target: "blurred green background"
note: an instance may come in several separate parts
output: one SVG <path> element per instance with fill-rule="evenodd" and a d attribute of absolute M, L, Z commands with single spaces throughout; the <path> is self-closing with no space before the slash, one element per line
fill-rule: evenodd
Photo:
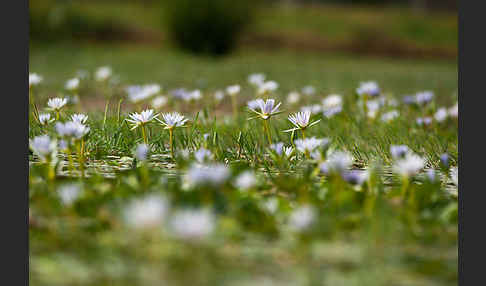
<path fill-rule="evenodd" d="M 43 74 L 48 88 L 58 88 L 79 69 L 92 70 L 101 65 L 110 65 L 121 79 L 132 83 L 157 82 L 168 88 L 186 87 L 212 90 L 244 81 L 249 73 L 263 72 L 281 84 L 280 92 L 287 92 L 309 84 L 314 85 L 319 93 L 352 91 L 361 80 L 376 80 L 388 91 L 398 94 L 412 93 L 424 89 L 432 89 L 441 97 L 450 98 L 457 89 L 457 1 L 411 0 L 326 0 L 286 0 L 278 1 L 262 0 L 240 1 L 212 0 L 117 0 L 30 0 L 30 71 Z"/>

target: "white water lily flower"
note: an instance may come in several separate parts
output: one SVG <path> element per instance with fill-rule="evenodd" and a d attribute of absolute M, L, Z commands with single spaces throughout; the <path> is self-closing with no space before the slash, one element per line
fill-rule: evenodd
<path fill-rule="evenodd" d="M 311 206 L 307 205 L 304 205 L 294 210 L 291 214 L 289 220 L 289 225 L 292 230 L 297 231 L 302 231 L 308 229 L 316 219 L 316 213 L 315 209 Z"/>
<path fill-rule="evenodd" d="M 410 149 L 405 145 L 391 145 L 390 148 L 390 152 L 392 156 L 392 158 L 396 159 L 400 158 L 404 158 L 410 151 Z"/>
<path fill-rule="evenodd" d="M 320 147 L 324 147 L 328 145 L 329 141 L 327 138 L 321 138 L 319 139 L 315 137 L 310 137 L 312 138 L 299 139 L 295 140 L 296 149 L 303 153 L 307 152 L 312 153 L 316 148 Z"/>
<path fill-rule="evenodd" d="M 258 89 L 258 94 L 262 95 L 270 93 L 276 91 L 279 86 L 277 82 L 273 81 L 268 81 L 261 84 Z"/>
<path fill-rule="evenodd" d="M 98 68 L 95 74 L 95 77 L 97 81 L 104 81 L 108 79 L 112 74 L 112 70 L 111 68 L 107 66 L 103 66 Z"/>
<path fill-rule="evenodd" d="M 43 81 L 43 77 L 39 75 L 36 73 L 30 73 L 29 76 L 29 89 L 32 86 L 38 85 Z"/>
<path fill-rule="evenodd" d="M 253 171 L 243 171 L 235 180 L 234 185 L 238 188 L 243 190 L 247 190 L 252 188 L 257 184 L 257 180 L 255 175 Z"/>
<path fill-rule="evenodd" d="M 226 88 L 226 91 L 228 95 L 233 96 L 238 95 L 236 94 L 240 93 L 241 88 L 240 85 L 231 85 Z"/>
<path fill-rule="evenodd" d="M 157 118 L 159 114 L 154 114 L 154 110 L 152 109 L 148 109 L 146 110 L 145 110 L 140 113 L 135 112 L 131 114 L 129 114 L 129 118 L 125 119 L 128 122 L 132 125 L 132 130 L 135 129 L 140 126 L 147 124 Z"/>
<path fill-rule="evenodd" d="M 184 116 L 177 112 L 171 112 L 169 113 L 163 113 L 162 116 L 162 120 L 161 120 L 157 118 L 155 119 L 164 126 L 164 129 L 172 129 L 178 127 L 184 127 L 184 124 L 189 120 L 184 118 Z"/>
<path fill-rule="evenodd" d="M 59 111 L 62 108 L 67 104 L 67 99 L 65 98 L 50 98 L 47 104 L 49 108 L 55 111 Z"/>
<path fill-rule="evenodd" d="M 213 158 L 213 154 L 208 150 L 204 148 L 201 148 L 194 152 L 194 156 L 197 162 L 202 163 L 203 163 L 208 160 L 210 160 Z"/>
<path fill-rule="evenodd" d="M 448 116 L 448 113 L 446 108 L 442 107 L 441 109 L 440 107 L 434 115 L 434 119 L 438 122 L 442 122 L 446 120 Z"/>
<path fill-rule="evenodd" d="M 153 108 L 158 109 L 166 105 L 168 101 L 168 98 L 165 96 L 158 96 L 154 98 L 151 103 Z"/>
<path fill-rule="evenodd" d="M 57 192 L 60 198 L 63 205 L 68 206 L 72 205 L 79 197 L 81 192 L 81 188 L 78 184 L 72 183 L 68 184 L 65 184 L 59 187 L 58 191 Z"/>
<path fill-rule="evenodd" d="M 47 113 L 40 113 L 38 117 L 40 124 L 45 126 L 55 121 L 55 119 L 53 118 L 51 118 L 51 114 Z"/>
<path fill-rule="evenodd" d="M 164 197 L 156 195 L 150 195 L 140 199 L 133 200 L 128 206 L 123 213 L 125 220 L 130 227 L 138 229 L 144 229 L 161 227 L 164 220 L 168 212 L 170 206 L 168 201 Z"/>
<path fill-rule="evenodd" d="M 143 144 L 138 144 L 135 151 L 135 158 L 139 161 L 146 161 L 148 158 L 149 148 L 147 144 L 141 143 Z"/>
<path fill-rule="evenodd" d="M 454 184 L 454 185 L 458 186 L 458 168 L 456 167 L 451 167 L 450 171 L 450 175 L 451 179 Z"/>
<path fill-rule="evenodd" d="M 249 75 L 248 80 L 249 83 L 253 85 L 258 87 L 259 86 L 263 84 L 265 80 L 265 75 L 261 73 L 257 73 Z"/>
<path fill-rule="evenodd" d="M 306 86 L 302 88 L 302 92 L 303 94 L 308 96 L 311 95 L 315 94 L 316 90 L 314 86 L 309 85 L 307 86 Z"/>
<path fill-rule="evenodd" d="M 393 165 L 392 170 L 396 173 L 404 177 L 410 177 L 415 175 L 423 168 L 425 164 L 425 160 L 421 157 L 413 153 L 406 153 L 405 157 L 397 159 Z"/>
<path fill-rule="evenodd" d="M 256 99 L 256 100 L 248 102 L 248 105 L 249 109 L 257 114 L 263 119 L 265 120 L 269 118 L 274 115 L 281 113 L 282 112 L 278 110 L 281 104 L 282 103 L 277 103 L 279 104 L 275 105 L 275 100 L 273 99 L 268 99 L 265 101 L 262 99 Z M 259 111 L 256 110 L 259 109 Z"/>
<path fill-rule="evenodd" d="M 456 101 L 456 104 L 448 109 L 448 112 L 449 116 L 454 117 L 452 118 L 457 118 L 458 116 L 458 104 Z"/>
<path fill-rule="evenodd" d="M 321 121 L 320 120 L 320 119 L 311 123 L 310 122 L 310 117 L 311 113 L 310 111 L 307 111 L 303 112 L 298 112 L 294 114 L 289 115 L 288 120 L 296 127 L 288 130 L 283 131 L 285 132 L 289 132 L 299 130 L 305 130 L 305 129 L 314 125 Z"/>
<path fill-rule="evenodd" d="M 71 119 L 74 123 L 75 122 L 82 124 L 85 124 L 88 118 L 88 116 L 84 114 L 75 114 L 71 115 Z"/>
<path fill-rule="evenodd" d="M 201 165 L 192 165 L 188 171 L 185 177 L 186 182 L 191 186 L 208 185 L 217 186 L 223 183 L 228 179 L 230 175 L 230 171 L 226 165 L 222 164 L 215 164 Z"/>
<path fill-rule="evenodd" d="M 29 146 L 33 153 L 37 155 L 43 161 L 45 161 L 56 149 L 56 144 L 55 140 L 51 140 L 51 138 L 47 135 L 40 135 L 42 136 L 37 136 L 30 140 L 29 141 Z"/>
<path fill-rule="evenodd" d="M 386 123 L 390 122 L 395 119 L 399 117 L 399 112 L 397 110 L 393 110 L 386 113 L 381 116 L 381 121 L 386 122 Z"/>
<path fill-rule="evenodd" d="M 65 89 L 70 90 L 70 91 L 77 90 L 79 86 L 80 82 L 79 78 L 72 78 L 67 81 L 65 85 Z"/>
<path fill-rule="evenodd" d="M 368 81 L 370 82 L 364 82 L 360 83 L 360 85 L 356 90 L 357 94 L 360 96 L 366 95 L 372 97 L 378 96 L 380 93 L 380 89 L 377 83 L 373 81 Z"/>
<path fill-rule="evenodd" d="M 199 240 L 204 238 L 211 234 L 215 227 L 215 218 L 213 214 L 208 210 L 192 210 L 188 209 L 178 211 L 172 216 L 169 224 L 172 234 L 181 239 L 195 240 Z"/>

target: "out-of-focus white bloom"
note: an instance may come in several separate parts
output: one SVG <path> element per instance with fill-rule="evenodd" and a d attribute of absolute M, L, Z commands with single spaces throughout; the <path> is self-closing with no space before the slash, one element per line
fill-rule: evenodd
<path fill-rule="evenodd" d="M 186 92 L 183 98 L 184 100 L 188 102 L 191 101 L 197 101 L 201 99 L 202 98 L 202 94 L 200 90 L 197 89 L 189 92 Z"/>
<path fill-rule="evenodd" d="M 201 148 L 194 152 L 194 156 L 197 162 L 201 163 L 205 163 L 204 162 L 212 159 L 213 158 L 213 154 L 208 150 L 204 148 Z"/>
<path fill-rule="evenodd" d="M 178 211 L 171 217 L 170 224 L 170 229 L 175 236 L 181 239 L 197 240 L 205 238 L 213 232 L 215 225 L 215 218 L 213 214 L 208 210 L 191 210 L 182 210 Z"/>
<path fill-rule="evenodd" d="M 247 190 L 255 186 L 257 182 L 256 176 L 255 175 L 253 171 L 244 171 L 236 178 L 234 183 L 236 187 L 243 190 Z"/>
<path fill-rule="evenodd" d="M 458 186 L 458 168 L 456 167 L 451 167 L 450 171 L 450 175 L 451 179 L 454 184 L 454 185 Z"/>
<path fill-rule="evenodd" d="M 29 140 L 29 145 L 34 154 L 36 154 L 43 161 L 45 161 L 56 149 L 56 143 L 55 141 L 50 139 L 51 138 L 47 135 L 40 135 L 42 136 L 37 136 L 35 137 L 31 140 Z"/>
<path fill-rule="evenodd" d="M 308 229 L 312 224 L 315 220 L 316 216 L 316 212 L 314 208 L 308 205 L 304 205 L 294 210 L 291 214 L 289 220 L 289 225 L 292 230 L 297 231 L 302 231 Z"/>
<path fill-rule="evenodd" d="M 309 96 L 315 94 L 316 90 L 315 87 L 311 86 L 312 85 L 308 85 L 302 88 L 302 93 L 305 95 Z"/>
<path fill-rule="evenodd" d="M 387 123 L 399 117 L 399 112 L 397 110 L 393 110 L 386 113 L 381 116 L 381 120 L 384 122 L 388 122 Z"/>
<path fill-rule="evenodd" d="M 369 176 L 369 172 L 366 170 L 346 170 L 341 173 L 341 175 L 343 179 L 344 180 L 352 185 L 356 185 L 361 186 L 364 182 L 368 180 Z"/>
<path fill-rule="evenodd" d="M 380 89 L 377 83 L 373 81 L 368 81 L 370 82 L 364 82 L 360 83 L 360 85 L 356 90 L 357 94 L 360 96 L 366 95 L 372 97 L 378 96 L 380 93 Z"/>
<path fill-rule="evenodd" d="M 439 108 L 434 115 L 434 119 L 438 122 L 442 122 L 447 119 L 448 113 L 446 108 L 442 107 L 443 108 Z"/>
<path fill-rule="evenodd" d="M 55 119 L 53 118 L 51 118 L 51 114 L 47 113 L 40 113 L 38 117 L 40 124 L 45 126 L 55 121 Z"/>
<path fill-rule="evenodd" d="M 47 104 L 49 108 L 55 111 L 59 111 L 62 108 L 67 104 L 67 99 L 65 98 L 50 98 Z"/>
<path fill-rule="evenodd" d="M 269 211 L 269 212 L 273 214 L 274 213 L 277 211 L 279 203 L 278 199 L 274 197 L 272 197 L 265 201 L 263 205 L 265 209 Z"/>
<path fill-rule="evenodd" d="M 313 152 L 316 148 L 320 147 L 324 147 L 329 144 L 329 140 L 326 138 L 321 138 L 309 137 L 311 138 L 299 139 L 295 140 L 296 149 L 303 153 L 309 152 L 309 153 Z"/>
<path fill-rule="evenodd" d="M 341 95 L 333 94 L 331 94 L 322 100 L 322 106 L 324 110 L 332 109 L 333 108 L 342 106 L 343 102 L 342 97 Z"/>
<path fill-rule="evenodd" d="M 88 118 L 88 116 L 84 114 L 75 114 L 71 115 L 71 119 L 74 123 L 75 122 L 82 124 L 85 124 Z"/>
<path fill-rule="evenodd" d="M 404 177 L 410 177 L 415 175 L 423 168 L 425 164 L 425 160 L 421 157 L 413 153 L 409 152 L 402 158 L 398 158 L 395 162 L 392 167 L 392 170 L 396 173 Z"/>
<path fill-rule="evenodd" d="M 393 159 L 404 158 L 410 151 L 410 149 L 405 145 L 391 145 L 390 148 L 390 152 L 392 156 Z"/>
<path fill-rule="evenodd" d="M 184 125 L 188 120 L 184 116 L 177 112 L 172 112 L 170 113 L 163 113 L 162 116 L 162 120 L 161 120 L 157 118 L 155 119 L 164 126 L 164 129 L 172 129 L 178 127 L 183 127 Z"/>
<path fill-rule="evenodd" d="M 159 114 L 154 114 L 154 110 L 152 109 L 148 109 L 146 110 L 145 110 L 140 113 L 135 112 L 131 114 L 129 114 L 129 118 L 125 119 L 128 122 L 132 125 L 132 130 L 137 128 L 138 127 L 146 124 L 153 121 L 153 120 L 157 118 Z"/>
<path fill-rule="evenodd" d="M 434 94 L 432 91 L 424 91 L 416 93 L 415 98 L 415 102 L 420 105 L 424 105 L 432 101 Z"/>
<path fill-rule="evenodd" d="M 72 78 L 67 81 L 65 85 L 65 89 L 70 90 L 70 91 L 77 90 L 79 86 L 80 82 L 79 78 Z"/>
<path fill-rule="evenodd" d="M 158 109 L 166 105 L 168 101 L 168 98 L 166 96 L 162 96 L 162 95 L 154 98 L 151 103 L 153 108 Z"/>
<path fill-rule="evenodd" d="M 321 121 L 320 120 L 320 119 L 311 123 L 310 122 L 310 118 L 311 112 L 309 111 L 305 111 L 307 112 L 298 112 L 294 114 L 289 115 L 288 120 L 296 127 L 288 130 L 283 131 L 285 132 L 289 132 L 297 130 L 303 130 L 316 124 Z"/>
<path fill-rule="evenodd" d="M 230 171 L 226 165 L 222 164 L 214 164 L 202 165 L 196 164 L 198 165 L 192 165 L 188 171 L 185 177 L 186 181 L 190 186 L 194 186 L 207 185 L 217 186 L 223 183 L 228 179 L 230 175 Z"/>
<path fill-rule="evenodd" d="M 79 197 L 81 192 L 81 187 L 77 184 L 72 183 L 70 184 L 65 184 L 59 187 L 58 192 L 58 194 L 60 198 L 63 205 L 68 206 L 72 205 Z"/>
<path fill-rule="evenodd" d="M 322 106 L 319 104 L 315 104 L 313 105 L 307 106 L 303 106 L 301 107 L 301 111 L 304 112 L 310 111 L 312 115 L 313 114 L 316 114 L 322 111 Z"/>
<path fill-rule="evenodd" d="M 228 95 L 233 96 L 238 95 L 236 94 L 240 93 L 241 88 L 240 85 L 231 85 L 226 88 L 226 91 Z"/>
<path fill-rule="evenodd" d="M 36 73 L 30 73 L 29 76 L 29 89 L 32 85 L 33 86 L 40 84 L 43 80 L 43 77 L 39 75 Z"/>
<path fill-rule="evenodd" d="M 111 68 L 107 66 L 103 66 L 98 68 L 95 74 L 95 77 L 97 81 L 104 81 L 108 79 L 112 74 L 112 70 Z"/>
<path fill-rule="evenodd" d="M 265 79 L 265 75 L 261 73 L 257 73 L 249 75 L 248 80 L 249 83 L 257 87 L 261 86 L 264 83 Z"/>
<path fill-rule="evenodd" d="M 427 169 L 426 176 L 427 180 L 431 182 L 436 182 L 437 178 L 436 171 L 433 169 L 429 169 L 428 171 Z"/>
<path fill-rule="evenodd" d="M 417 125 L 421 126 L 424 125 L 426 126 L 431 124 L 432 122 L 432 118 L 430 117 L 425 117 L 423 118 L 417 118 L 416 121 Z"/>
<path fill-rule="evenodd" d="M 77 122 L 69 121 L 70 122 L 63 123 L 59 122 L 55 124 L 56 131 L 59 135 L 61 137 L 70 137 L 74 139 L 80 139 L 86 135 L 90 130 L 91 129 L 87 126 L 83 124 Z"/>
<path fill-rule="evenodd" d="M 73 105 L 78 104 L 79 102 L 79 96 L 76 94 L 71 94 L 73 95 L 69 95 L 65 98 L 67 98 L 67 103 Z"/>
<path fill-rule="evenodd" d="M 76 71 L 76 77 L 82 79 L 87 79 L 89 76 L 89 72 L 86 70 L 81 69 L 81 70 Z"/>
<path fill-rule="evenodd" d="M 326 109 L 323 110 L 323 115 L 327 118 L 332 118 L 333 116 L 342 112 L 342 106 L 336 106 L 338 107 L 334 107 Z"/>
<path fill-rule="evenodd" d="M 145 144 L 141 143 L 143 144 L 138 144 L 135 151 L 135 158 L 139 161 L 143 161 L 147 160 L 148 156 L 149 148 L 147 144 Z"/>
<path fill-rule="evenodd" d="M 137 103 L 152 97 L 153 96 L 158 94 L 161 90 L 161 89 L 160 85 L 156 84 L 146 84 L 148 85 L 138 86 L 130 86 L 125 89 L 128 95 L 129 100 L 133 103 Z"/>
<path fill-rule="evenodd" d="M 295 104 L 300 101 L 300 94 L 298 92 L 292 91 L 294 92 L 290 92 L 287 97 L 287 103 L 293 105 L 291 104 Z"/>
<path fill-rule="evenodd" d="M 285 157 L 290 158 L 290 157 L 293 153 L 294 150 L 292 146 L 286 147 L 284 145 L 284 144 L 285 143 L 279 142 L 270 145 L 270 149 L 274 151 L 276 154 L 280 156 L 285 155 Z"/>
<path fill-rule="evenodd" d="M 340 151 L 336 151 L 329 155 L 329 156 L 326 161 L 327 162 L 322 163 L 320 167 L 322 167 L 321 170 L 324 174 L 339 174 L 349 169 L 353 163 L 353 159 L 352 155 L 346 152 Z"/>
<path fill-rule="evenodd" d="M 270 93 L 276 91 L 279 86 L 277 82 L 273 81 L 269 81 L 262 83 L 258 88 L 258 94 L 262 95 Z"/>
<path fill-rule="evenodd" d="M 223 91 L 219 90 L 214 93 L 214 97 L 217 103 L 218 102 L 219 102 L 223 100 L 225 96 L 225 93 Z"/>
<path fill-rule="evenodd" d="M 183 149 L 178 152 L 179 156 L 180 156 L 186 160 L 189 159 L 190 154 L 190 150 L 186 148 L 184 149 Z"/>
<path fill-rule="evenodd" d="M 275 105 L 275 100 L 273 99 L 268 99 L 265 101 L 261 99 L 256 99 L 256 100 L 248 102 L 248 105 L 249 109 L 257 114 L 263 119 L 265 120 L 269 118 L 274 115 L 282 113 L 278 110 L 281 104 L 282 103 L 277 103 L 279 104 Z M 258 108 L 261 111 L 257 111 Z"/>
<path fill-rule="evenodd" d="M 452 118 L 457 118 L 458 116 L 458 103 L 456 103 L 456 104 L 448 109 L 448 112 L 449 116 L 454 117 Z"/>
<path fill-rule="evenodd" d="M 150 195 L 144 198 L 135 200 L 130 203 L 124 212 L 124 216 L 125 220 L 129 226 L 138 229 L 144 229 L 161 227 L 164 219 L 165 218 L 169 208 L 169 202 L 163 197 L 156 195 Z"/>

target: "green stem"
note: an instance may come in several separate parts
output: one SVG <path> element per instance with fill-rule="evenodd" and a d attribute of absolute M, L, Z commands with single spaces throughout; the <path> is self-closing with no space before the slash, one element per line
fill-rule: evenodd
<path fill-rule="evenodd" d="M 145 125 L 143 125 L 141 126 L 142 130 L 142 136 L 143 134 L 144 143 L 148 145 L 148 140 L 146 134 Z"/>
<path fill-rule="evenodd" d="M 264 127 L 267 137 L 269 145 L 273 144 L 272 143 L 270 131 L 270 128 L 269 128 L 267 120 L 263 119 Z"/>
<path fill-rule="evenodd" d="M 405 199 L 406 193 L 407 195 L 407 190 L 409 185 L 409 181 L 408 177 L 403 177 L 402 182 L 402 188 L 401 193 L 402 199 Z"/>
<path fill-rule="evenodd" d="M 108 109 L 109 103 L 109 99 L 108 97 L 105 107 L 104 115 L 103 124 L 103 129 L 104 131 L 105 127 L 107 116 Z"/>
<path fill-rule="evenodd" d="M 303 138 L 303 139 L 307 138 L 305 136 L 305 129 L 301 129 Z"/>
<path fill-rule="evenodd" d="M 173 129 L 169 129 L 170 141 L 171 156 L 173 160 L 175 159 L 174 154 L 174 150 L 173 146 L 174 148 L 173 141 Z"/>
<path fill-rule="evenodd" d="M 58 121 L 60 118 L 60 111 L 58 110 L 56 110 L 56 120 Z"/>

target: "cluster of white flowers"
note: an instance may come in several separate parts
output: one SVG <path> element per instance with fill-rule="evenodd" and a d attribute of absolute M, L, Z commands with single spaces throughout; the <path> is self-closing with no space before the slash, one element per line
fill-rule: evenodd
<path fill-rule="evenodd" d="M 60 137 L 74 139 L 80 139 L 90 132 L 90 127 L 88 127 L 88 126 L 78 122 L 73 121 L 69 121 L 64 123 L 58 122 L 55 124 L 56 131 Z"/>
<path fill-rule="evenodd" d="M 29 141 L 29 145 L 34 154 L 36 154 L 40 159 L 44 161 L 50 158 L 50 157 L 56 150 L 56 141 L 51 139 L 48 135 L 40 135 L 42 136 L 37 136 L 30 140 Z"/>
<path fill-rule="evenodd" d="M 127 87 L 125 90 L 128 95 L 128 99 L 133 103 L 138 103 L 148 99 L 160 93 L 162 87 L 158 84 L 147 84 L 145 85 L 135 85 Z"/>

